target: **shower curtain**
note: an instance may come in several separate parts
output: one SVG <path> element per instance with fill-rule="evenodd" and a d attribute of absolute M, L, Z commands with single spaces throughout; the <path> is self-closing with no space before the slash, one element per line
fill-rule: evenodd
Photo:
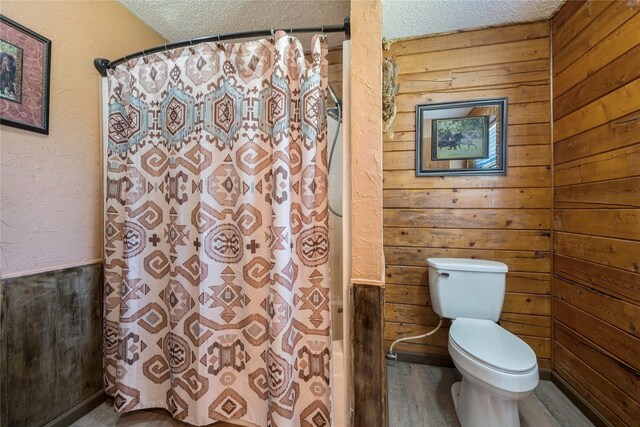
<path fill-rule="evenodd" d="M 274 38 L 233 44 L 205 43 L 131 60 L 116 67 L 109 77 L 109 96 L 105 246 L 105 389 L 118 412 L 155 407 L 167 408 L 174 417 L 199 426 L 221 420 L 264 426 L 331 426 L 331 412 L 329 256 L 327 200 L 327 153 L 325 93 L 328 72 L 324 36 L 313 37 L 310 63 L 306 60 L 301 42 L 279 31 Z"/>

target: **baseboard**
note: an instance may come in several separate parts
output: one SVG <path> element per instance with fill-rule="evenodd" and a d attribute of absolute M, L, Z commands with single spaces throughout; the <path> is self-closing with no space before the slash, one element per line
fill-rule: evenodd
<path fill-rule="evenodd" d="M 438 355 L 429 355 L 406 352 L 396 352 L 398 361 L 428 365 L 436 366 L 451 367 L 451 368 L 455 367 L 450 357 Z M 539 376 L 541 380 L 552 381 L 552 371 L 548 369 L 539 369 Z"/>
<path fill-rule="evenodd" d="M 409 352 L 401 352 L 396 352 L 398 361 L 428 365 L 437 366 L 450 367 L 454 367 L 452 360 L 449 356 L 433 355 L 428 355 Z"/>
<path fill-rule="evenodd" d="M 552 372 L 551 377 L 552 381 L 559 389 L 582 413 L 597 427 L 612 427 L 614 426 L 610 423 L 594 408 L 567 383 L 555 372 Z"/>
<path fill-rule="evenodd" d="M 52 421 L 45 425 L 45 427 L 68 427 L 104 402 L 106 398 L 106 396 L 102 390 L 64 413 Z"/>
<path fill-rule="evenodd" d="M 551 381 L 552 381 L 552 371 L 548 369 L 541 369 L 543 368 L 539 369 L 539 376 L 540 380 Z"/>

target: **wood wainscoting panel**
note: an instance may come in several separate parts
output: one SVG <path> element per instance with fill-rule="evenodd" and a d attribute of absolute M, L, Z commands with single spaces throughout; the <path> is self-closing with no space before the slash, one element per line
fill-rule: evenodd
<path fill-rule="evenodd" d="M 536 22 L 394 43 L 384 55 L 394 58 L 399 65 L 399 93 L 396 98 L 397 114 L 394 124 L 394 138 L 385 135 L 383 160 L 384 180 L 384 237 L 386 268 L 386 289 L 384 341 L 387 348 L 397 338 L 425 333 L 439 321 L 430 304 L 426 258 L 431 257 L 453 257 L 495 260 L 508 264 L 507 288 L 501 324 L 531 345 L 537 355 L 541 369 L 551 367 L 551 196 L 551 155 L 550 22 Z M 458 101 L 508 96 L 508 174 L 504 176 L 467 176 L 415 177 L 415 104 L 420 103 Z M 440 332 L 427 338 L 397 345 L 398 351 L 430 358 L 447 356 L 448 321 Z"/>
<path fill-rule="evenodd" d="M 39 426 L 58 421 L 74 421 L 73 416 L 80 417 L 103 399 L 102 304 L 102 263 L 79 266 L 22 276 L 2 280 L 3 291 L 1 329 L 3 346 L 0 352 L 0 360 L 3 398 L 0 404 L 0 426 Z"/>
<path fill-rule="evenodd" d="M 553 57 L 554 171 L 552 312 L 553 320 L 552 329 L 555 373 L 569 388 L 609 423 L 616 426 L 637 426 L 640 417 L 640 249 L 640 79 L 640 7 L 632 8 L 624 1 L 566 2 L 552 21 Z"/>
<path fill-rule="evenodd" d="M 353 283 L 351 293 L 351 326 L 352 384 L 353 388 L 351 401 L 353 412 L 352 427 L 387 427 L 387 391 L 386 364 L 384 340 L 384 322 L 383 313 L 385 293 L 385 286 Z"/>

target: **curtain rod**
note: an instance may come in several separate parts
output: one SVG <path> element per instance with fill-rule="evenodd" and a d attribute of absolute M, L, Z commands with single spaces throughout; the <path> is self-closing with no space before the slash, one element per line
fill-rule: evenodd
<path fill-rule="evenodd" d="M 94 65 L 96 69 L 103 77 L 107 77 L 107 70 L 112 68 L 131 59 L 171 49 L 207 42 L 244 38 L 266 36 L 272 35 L 275 30 L 271 29 L 267 30 L 259 30 L 220 34 L 195 38 L 187 40 L 166 44 L 134 53 L 112 61 L 102 58 L 98 58 L 94 59 Z M 343 25 L 333 25 L 317 27 L 303 28 L 291 28 L 288 32 L 289 34 L 314 32 L 329 33 L 344 32 L 348 40 L 350 37 L 350 17 L 346 15 Z"/>

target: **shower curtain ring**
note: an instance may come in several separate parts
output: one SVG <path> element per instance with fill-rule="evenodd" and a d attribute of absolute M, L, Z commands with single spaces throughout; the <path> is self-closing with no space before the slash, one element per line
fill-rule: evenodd
<path fill-rule="evenodd" d="M 148 63 L 147 54 L 143 48 L 142 53 L 143 61 L 146 65 Z"/>
<path fill-rule="evenodd" d="M 221 35 L 219 32 L 217 36 L 218 42 L 222 41 L 221 40 Z"/>
<path fill-rule="evenodd" d="M 271 35 L 272 37 L 275 36 L 275 31 L 272 27 L 271 31 Z"/>

